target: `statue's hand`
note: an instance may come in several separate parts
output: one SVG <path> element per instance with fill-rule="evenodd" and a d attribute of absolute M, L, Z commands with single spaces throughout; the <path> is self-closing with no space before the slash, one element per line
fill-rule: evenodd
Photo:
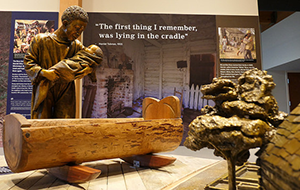
<path fill-rule="evenodd" d="M 55 81 L 60 77 L 56 74 L 55 70 L 50 70 L 42 69 L 40 73 L 41 75 L 42 76 L 46 78 L 51 81 Z"/>

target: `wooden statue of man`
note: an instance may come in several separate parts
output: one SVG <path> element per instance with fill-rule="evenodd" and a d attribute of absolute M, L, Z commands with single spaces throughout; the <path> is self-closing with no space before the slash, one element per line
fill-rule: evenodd
<path fill-rule="evenodd" d="M 81 69 L 76 75 L 73 80 L 69 81 L 58 80 L 60 75 L 53 69 L 51 67 L 69 58 L 71 58 L 79 51 L 84 49 L 84 46 L 77 39 L 85 29 L 89 19 L 87 14 L 80 6 L 71 6 L 65 10 L 62 16 L 62 26 L 53 33 L 45 34 L 39 34 L 35 36 L 30 46 L 28 53 L 24 59 L 24 63 L 25 69 L 33 85 L 31 109 L 31 119 L 56 118 L 75 118 L 75 87 L 74 80 L 79 79 L 92 72 L 92 69 L 88 66 Z M 69 64 L 73 60 L 68 60 Z"/>

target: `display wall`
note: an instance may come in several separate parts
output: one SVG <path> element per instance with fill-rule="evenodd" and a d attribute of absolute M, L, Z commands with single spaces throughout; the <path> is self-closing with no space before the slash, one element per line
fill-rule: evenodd
<path fill-rule="evenodd" d="M 14 0 L 13 2 L 11 1 L 2 1 L 1 4 L 0 11 L 13 11 L 38 12 L 59 12 L 60 0 L 54 0 L 50 1 L 44 0 L 39 0 L 38 2 L 38 4 L 36 0 L 28 0 L 25 2 L 21 0 Z"/>
<path fill-rule="evenodd" d="M 129 0 L 125 3 L 121 0 L 102 1 L 96 0 L 83 0 L 82 5 L 85 10 L 89 12 L 122 13 L 163 13 L 170 14 L 168 13 L 177 14 L 194 14 L 217 15 L 239 15 L 258 16 L 258 9 L 257 0 L 249 0 L 245 5 L 245 2 L 236 0 L 229 0 L 225 1 L 219 0 L 213 0 L 209 1 L 205 0 L 191 0 L 185 1 L 175 0 L 161 0 L 143 1 Z"/>
<path fill-rule="evenodd" d="M 34 13 L 33 15 L 38 12 L 55 13 L 55 15 L 58 15 L 59 7 L 59 0 L 48 1 L 44 0 L 37 1 L 31 0 L 25 2 L 20 0 L 13 1 L 2 1 L 0 8 L 0 17 L 2 18 L 0 21 L 0 38 L 1 42 L 0 51 L 0 97 L 0 131 L 2 131 L 3 119 L 7 112 L 7 100 L 12 100 L 7 98 L 8 94 L 12 92 L 7 91 L 9 85 L 8 81 L 12 79 L 12 73 L 8 74 L 10 69 L 8 67 L 12 67 L 13 53 L 13 46 L 12 42 L 14 41 L 14 24 L 15 20 L 12 21 L 12 17 L 14 13 L 22 12 L 17 19 L 22 19 L 27 17 L 29 13 Z M 23 73 L 22 68 L 21 70 L 22 64 L 20 64 L 21 67 L 18 66 L 18 70 L 17 68 L 16 71 L 21 71 L 17 73 Z M 25 103 L 30 101 L 31 97 L 27 95 Z M 2 147 L 2 137 L 0 137 L 0 147 Z M 31 19 L 39 19 L 38 17 Z M 16 67 L 19 64 L 15 64 Z M 24 110 L 20 111 L 23 112 Z M 26 112 L 25 117 L 27 113 Z"/>
<path fill-rule="evenodd" d="M 98 82 L 94 85 L 86 77 L 83 84 L 83 117 L 98 117 L 125 116 L 119 113 L 122 106 L 132 108 L 137 111 L 142 98 L 149 96 L 160 99 L 173 94 L 175 90 L 184 94 L 178 98 L 182 99 L 183 108 L 199 111 L 203 106 L 214 103 L 202 101 L 200 91 L 201 85 L 210 83 L 214 77 L 221 77 L 236 80 L 245 71 L 255 67 L 261 69 L 260 42 L 256 0 L 249 2 L 249 6 L 238 9 L 243 4 L 239 2 L 228 8 L 228 2 L 216 1 L 211 2 L 203 1 L 192 1 L 188 4 L 177 4 L 170 6 L 156 6 L 157 4 L 166 5 L 171 1 L 147 2 L 142 4 L 132 1 L 125 5 L 119 6 L 119 1 L 114 1 L 114 5 L 108 2 L 87 1 L 82 4 L 89 13 L 91 19 L 84 34 L 83 45 L 98 44 L 104 52 L 104 59 L 101 67 L 97 71 Z M 237 54 L 241 46 L 241 41 L 249 30 L 254 43 L 251 52 L 251 58 L 245 58 L 243 52 Z M 223 52 L 222 35 L 226 35 L 226 50 Z M 120 107 L 119 111 L 114 112 L 110 107 Z M 217 2 L 217 6 L 211 6 Z M 91 114 L 88 110 L 92 110 Z"/>
<path fill-rule="evenodd" d="M 174 18 L 181 20 L 181 26 L 196 27 L 185 33 L 178 33 L 176 38 L 180 37 L 186 39 L 163 39 L 161 32 L 157 40 L 156 33 L 149 37 L 146 32 L 143 40 L 134 40 L 122 38 L 118 43 L 123 44 L 109 50 L 112 46 L 101 47 L 105 50 L 107 48 L 109 52 L 114 51 L 114 55 L 109 57 L 112 58 L 115 56 L 115 60 L 111 61 L 106 57 L 107 62 L 103 62 L 105 68 L 114 69 L 119 66 L 121 62 L 130 69 L 125 69 L 129 78 L 132 77 L 132 81 L 122 87 L 122 85 L 118 88 L 126 88 L 126 85 L 130 86 L 131 90 L 127 90 L 124 94 L 129 94 L 130 99 L 125 101 L 125 107 L 135 104 L 140 97 L 150 96 L 161 98 L 174 94 L 174 88 L 180 91 L 186 91 L 185 86 L 191 87 L 193 82 L 197 82 L 197 72 L 189 72 L 196 70 L 199 59 L 208 60 L 212 66 L 211 71 L 202 73 L 208 74 L 210 78 L 216 76 L 223 76 L 220 72 L 220 36 L 219 30 L 226 31 L 226 27 L 245 32 L 245 30 L 252 29 L 256 44 L 254 49 L 255 61 L 246 65 L 260 68 L 260 42 L 259 35 L 258 22 L 258 14 L 257 1 L 254 0 L 247 2 L 247 6 L 242 2 L 234 0 L 228 1 L 185 1 L 149 1 L 145 2 L 135 1 L 103 1 L 82 1 L 83 8 L 91 14 L 92 21 L 88 27 L 84 35 L 88 36 L 91 32 L 101 33 L 99 26 L 95 28 L 98 13 L 105 17 L 105 22 L 115 24 L 115 20 L 120 18 L 124 14 L 128 15 L 140 14 L 134 22 L 130 23 L 126 23 L 126 17 L 122 20 L 117 22 L 131 25 L 147 23 L 142 19 L 150 14 L 157 15 L 164 24 L 159 24 L 162 26 L 176 26 L 177 24 Z M 14 1 L 14 5 L 6 1 L 1 8 L 0 14 L 4 14 L 20 11 L 24 13 L 29 12 L 58 12 L 60 1 L 39 1 L 38 4 L 33 1 L 27 1 L 25 5 L 22 1 Z M 106 43 L 85 37 L 83 43 L 88 46 L 91 43 Z M 175 37 L 177 32 L 173 29 L 164 34 Z M 119 14 L 118 18 L 109 18 L 104 14 L 111 14 L 112 17 Z M 227 60 L 225 67 L 229 64 L 236 64 L 236 58 L 232 63 Z M 181 67 L 176 64 L 181 61 L 187 66 Z M 192 23 L 185 22 L 192 18 L 198 18 Z M 126 36 L 124 30 L 119 30 L 120 35 Z M 233 77 L 232 71 L 228 71 L 226 75 Z M 136 29 L 136 35 L 142 34 L 141 30 Z M 99 76 L 103 76 L 103 70 L 99 69 Z M 243 65 L 245 61 L 242 57 L 239 64 Z M 13 55 L 10 42 L 10 57 L 14 56 Z M 148 25 L 154 25 L 155 21 L 152 20 Z M 115 71 L 110 71 L 113 76 L 121 73 L 114 74 Z M 201 107 L 193 105 L 196 110 Z M 231 65 L 231 70 L 236 67 Z M 7 64 L 7 62 L 0 64 L 3 65 Z M 192 105 L 185 105 L 186 108 Z M 152 59 L 157 59 L 154 63 Z M 8 78 L 12 76 L 11 72 Z M 237 77 L 239 73 L 234 75 Z"/>

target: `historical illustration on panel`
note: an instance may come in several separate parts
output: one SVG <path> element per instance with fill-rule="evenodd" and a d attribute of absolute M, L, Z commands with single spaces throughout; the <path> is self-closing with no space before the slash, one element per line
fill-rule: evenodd
<path fill-rule="evenodd" d="M 54 32 L 54 21 L 46 20 L 15 20 L 14 43 L 13 51 L 15 60 L 16 59 L 20 58 L 22 60 L 27 51 L 29 47 L 30 42 L 31 42 L 34 36 L 40 33 L 50 33 Z"/>
<path fill-rule="evenodd" d="M 218 28 L 219 44 L 219 48 L 220 62 L 248 62 L 255 63 L 256 61 L 256 50 L 255 33 L 255 29 L 253 28 L 235 28 L 220 27 Z"/>

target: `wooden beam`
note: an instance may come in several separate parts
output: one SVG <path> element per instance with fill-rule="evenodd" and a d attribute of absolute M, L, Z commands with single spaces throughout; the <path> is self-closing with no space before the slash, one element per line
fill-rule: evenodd
<path fill-rule="evenodd" d="M 81 118 L 82 99 L 82 80 L 75 80 L 75 87 L 76 105 L 76 109 L 75 118 Z M 82 0 L 60 0 L 60 4 L 59 19 L 59 26 L 61 26 L 61 17 L 65 9 L 73 5 L 77 5 L 82 7 Z"/>
<path fill-rule="evenodd" d="M 60 0 L 60 4 L 59 19 L 59 26 L 61 26 L 62 22 L 61 24 L 61 19 L 60 19 L 65 9 L 73 5 L 77 5 L 82 7 L 82 0 Z"/>

